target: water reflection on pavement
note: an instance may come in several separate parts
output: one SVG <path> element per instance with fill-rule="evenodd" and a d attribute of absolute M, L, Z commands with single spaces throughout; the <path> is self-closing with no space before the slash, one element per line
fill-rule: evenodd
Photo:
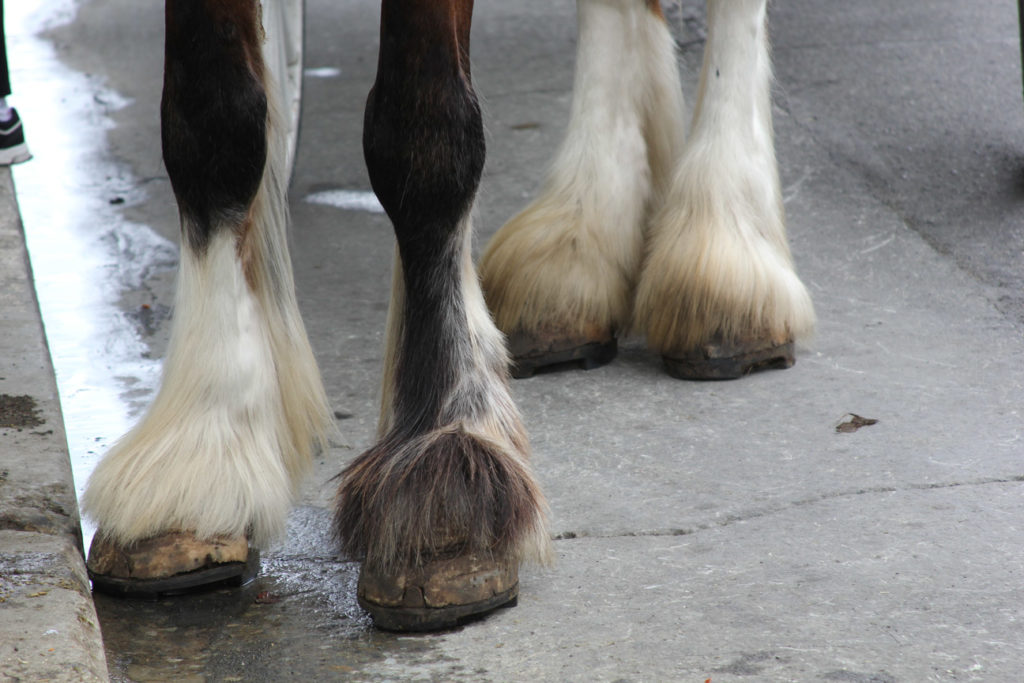
<path fill-rule="evenodd" d="M 264 554 L 258 577 L 247 586 L 154 601 L 126 600 L 96 594 L 96 604 L 102 627 L 112 679 L 124 681 L 243 681 L 332 680 L 356 676 L 362 664 L 395 656 L 396 650 L 426 649 L 429 638 L 400 638 L 375 631 L 354 598 L 359 564 L 323 554 L 324 543 L 317 541 L 324 527 L 323 511 L 300 507 L 292 517 L 288 545 Z M 320 545 L 319 556 L 310 557 L 311 547 Z"/>

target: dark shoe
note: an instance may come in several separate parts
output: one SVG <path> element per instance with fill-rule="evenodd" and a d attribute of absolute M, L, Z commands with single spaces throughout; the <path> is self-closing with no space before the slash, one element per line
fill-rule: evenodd
<path fill-rule="evenodd" d="M 29 160 L 32 156 L 25 141 L 22 123 L 16 110 L 11 109 L 12 118 L 5 122 L 0 122 L 0 165 L 10 165 L 19 163 Z"/>

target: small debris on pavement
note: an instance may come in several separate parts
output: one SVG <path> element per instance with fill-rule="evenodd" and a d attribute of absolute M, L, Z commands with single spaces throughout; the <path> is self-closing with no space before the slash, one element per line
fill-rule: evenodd
<path fill-rule="evenodd" d="M 257 594 L 255 600 L 256 604 L 274 604 L 280 601 L 280 596 L 269 591 L 262 591 Z"/>
<path fill-rule="evenodd" d="M 836 427 L 836 433 L 851 433 L 856 431 L 862 427 L 876 424 L 879 419 L 870 418 L 866 418 L 856 414 L 848 413 L 849 419 L 838 424 Z"/>

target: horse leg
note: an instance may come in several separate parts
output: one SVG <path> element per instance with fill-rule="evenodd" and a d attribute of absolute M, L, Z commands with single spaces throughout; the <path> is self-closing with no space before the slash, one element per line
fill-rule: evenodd
<path fill-rule="evenodd" d="M 522 559 L 545 560 L 551 549 L 545 522 L 545 503 L 529 469 L 527 439 L 508 389 L 504 341 L 488 316 L 471 258 L 470 212 L 485 159 L 482 119 L 470 78 L 469 47 L 472 0 L 383 0 L 378 73 L 366 105 L 364 150 L 371 183 L 393 224 L 397 240 L 394 282 L 388 328 L 382 412 L 378 443 L 342 471 L 334 526 L 345 552 L 363 559 L 357 597 L 380 627 L 399 630 L 440 629 L 517 599 L 517 566 Z"/>
<path fill-rule="evenodd" d="M 500 229 L 488 246 L 480 265 L 485 294 L 499 328 L 508 335 L 517 376 L 529 376 L 537 367 L 578 359 L 588 368 L 611 360 L 616 352 L 616 334 L 629 326 L 635 281 L 642 258 L 644 226 L 650 209 L 665 191 L 684 139 L 683 103 L 673 43 L 657 0 L 579 0 L 577 5 L 579 34 L 573 99 L 567 134 L 538 198 Z"/>
<path fill-rule="evenodd" d="M 646 258 L 636 294 L 636 326 L 646 334 L 649 346 L 663 356 L 670 375 L 697 380 L 735 378 L 762 367 L 789 367 L 794 362 L 793 341 L 812 330 L 815 317 L 809 295 L 794 270 L 787 241 L 773 138 L 770 95 L 771 71 L 766 28 L 766 0 L 708 0 L 709 30 L 692 128 L 666 200 L 650 226 Z"/>
<path fill-rule="evenodd" d="M 88 564 L 96 588 L 125 593 L 161 593 L 241 575 L 253 550 L 281 533 L 299 481 L 311 462 L 312 449 L 323 445 L 331 417 L 317 368 L 297 307 L 286 240 L 287 216 L 284 169 L 286 133 L 277 121 L 261 54 L 260 6 L 251 0 L 166 0 L 165 67 L 161 116 L 163 155 L 180 212 L 182 244 L 171 338 L 159 392 L 142 421 L 107 453 L 90 478 L 82 506 L 98 525 Z"/>

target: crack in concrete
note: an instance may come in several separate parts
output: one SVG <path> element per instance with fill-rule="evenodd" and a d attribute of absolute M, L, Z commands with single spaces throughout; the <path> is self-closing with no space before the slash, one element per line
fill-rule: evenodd
<path fill-rule="evenodd" d="M 689 527 L 674 527 L 644 530 L 628 530 L 605 533 L 594 533 L 586 531 L 564 531 L 553 534 L 552 539 L 556 541 L 584 538 L 668 537 L 694 535 L 700 532 L 727 527 L 735 524 L 751 521 L 790 510 L 829 501 L 858 496 L 952 489 L 1003 484 L 1024 483 L 1024 474 L 1005 477 L 994 477 L 962 482 L 944 482 L 928 484 L 911 484 L 903 487 L 889 486 L 864 487 L 853 490 L 839 491 L 808 497 L 768 508 L 754 509 L 740 513 L 726 516 L 721 519 L 702 523 Z"/>
<path fill-rule="evenodd" d="M 780 54 L 786 52 L 806 50 L 866 49 L 875 50 L 881 49 L 918 48 L 922 46 L 937 47 L 948 45 L 957 46 L 962 44 L 962 39 L 956 36 L 944 37 L 930 37 L 908 38 L 897 40 L 859 40 L 851 41 L 792 43 L 782 46 L 773 45 L 773 53 Z M 977 45 L 1007 45 L 1013 43 L 1013 39 L 997 38 L 992 38 L 985 40 L 978 40 Z"/>

